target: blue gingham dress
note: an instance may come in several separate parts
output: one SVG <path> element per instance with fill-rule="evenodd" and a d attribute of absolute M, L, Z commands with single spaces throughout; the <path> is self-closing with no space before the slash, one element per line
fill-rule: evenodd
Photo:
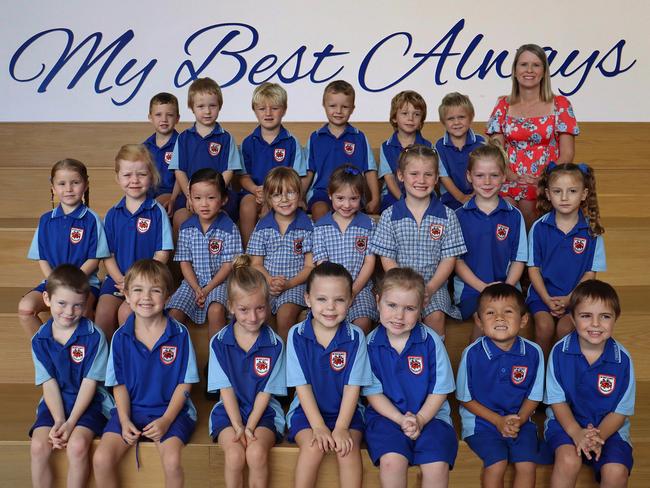
<path fill-rule="evenodd" d="M 313 262 L 329 261 L 343 265 L 350 273 L 355 281 L 363 265 L 366 256 L 370 255 L 369 245 L 375 225 L 372 219 L 363 213 L 357 213 L 343 234 L 333 217 L 333 213 L 329 213 L 314 224 L 313 245 Z M 367 317 L 374 321 L 378 320 L 377 306 L 372 291 L 372 282 L 370 279 L 356 296 L 346 318 L 350 323 L 359 318 Z"/>
<path fill-rule="evenodd" d="M 201 288 L 206 285 L 219 270 L 224 263 L 232 262 L 235 257 L 243 252 L 240 233 L 237 227 L 225 212 L 221 212 L 204 235 L 198 217 L 194 215 L 181 225 L 174 261 L 190 261 Z M 184 279 L 180 286 L 168 302 L 167 309 L 178 309 L 182 311 L 196 324 L 201 324 L 205 322 L 209 305 L 214 302 L 218 302 L 225 307 L 227 300 L 226 280 L 213 289 L 207 296 L 203 307 L 198 307 L 195 302 L 195 293 Z"/>
<path fill-rule="evenodd" d="M 298 209 L 294 220 L 289 226 L 284 235 L 280 233 L 279 227 L 274 217 L 274 211 L 270 212 L 258 222 L 248 243 L 247 254 L 254 256 L 264 256 L 263 266 L 271 276 L 284 276 L 289 279 L 295 276 L 304 268 L 305 261 L 304 254 L 312 252 L 312 243 L 313 225 L 308 216 L 302 209 Z M 304 299 L 305 283 L 284 291 L 278 297 L 271 296 L 272 313 L 276 314 L 279 307 L 286 303 L 292 303 L 306 307 Z"/>
<path fill-rule="evenodd" d="M 400 267 L 411 267 L 423 276 L 426 283 L 432 278 L 441 260 L 450 257 L 462 255 L 467 252 L 460 225 L 454 211 L 446 207 L 436 198 L 432 196 L 431 202 L 424 215 L 419 228 L 403 197 L 383 212 L 370 244 L 370 252 L 395 260 Z M 439 310 L 456 319 L 461 319 L 460 311 L 451 301 L 446 284 L 443 284 L 431 298 L 429 303 L 424 308 L 423 317 Z"/>

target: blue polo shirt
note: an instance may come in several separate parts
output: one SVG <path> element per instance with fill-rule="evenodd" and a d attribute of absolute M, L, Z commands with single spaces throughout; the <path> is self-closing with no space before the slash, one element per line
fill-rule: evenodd
<path fill-rule="evenodd" d="M 310 385 L 322 416 L 327 417 L 338 417 L 344 388 L 347 385 L 363 386 L 371 384 L 371 376 L 367 355 L 365 338 L 361 329 L 345 320 L 340 324 L 335 336 L 327 347 L 320 345 L 315 336 L 312 324 L 311 311 L 306 320 L 295 325 L 289 331 L 287 342 L 287 387 Z M 290 419 L 294 411 L 301 409 L 297 394 L 291 404 L 286 418 Z"/>
<path fill-rule="evenodd" d="M 282 166 L 293 168 L 301 176 L 306 176 L 306 165 L 303 155 L 301 146 L 297 139 L 282 126 L 279 133 L 271 144 L 267 143 L 262 136 L 260 125 L 252 133 L 243 140 L 241 147 L 241 152 L 243 164 L 243 173 L 248 174 L 256 185 L 261 186 L 268 172 L 275 167 Z"/>
<path fill-rule="evenodd" d="M 172 234 L 170 223 L 165 209 L 154 199 L 148 198 L 144 201 L 136 212 L 132 214 L 126 207 L 126 198 L 124 198 L 107 212 L 105 219 L 105 225 L 109 251 L 113 254 L 122 273 L 126 273 L 133 263 L 141 259 L 151 259 L 157 251 L 173 249 Z"/>
<path fill-rule="evenodd" d="M 447 131 L 443 137 L 436 142 L 435 146 L 439 159 L 439 176 L 451 178 L 458 189 L 463 193 L 467 195 L 472 193 L 473 189 L 466 176 L 469 158 L 469 154 L 475 149 L 481 146 L 485 143 L 485 139 L 481 136 L 476 134 L 470 128 L 466 135 L 466 141 L 462 149 L 458 149 L 453 143 Z M 440 186 L 441 200 L 444 204 L 454 209 L 460 207 L 461 203 L 456 200 L 446 189 L 442 183 Z"/>
<path fill-rule="evenodd" d="M 175 129 L 171 135 L 170 139 L 162 147 L 158 147 L 156 143 L 156 132 L 143 142 L 151 154 L 153 160 L 160 175 L 161 181 L 159 185 L 154 192 L 156 196 L 166 193 L 171 193 L 175 183 L 175 175 L 173 170 L 170 170 L 169 166 L 172 160 L 174 147 L 179 133 Z"/>
<path fill-rule="evenodd" d="M 194 351 L 188 330 L 182 324 L 167 316 L 167 327 L 151 351 L 135 337 L 135 314 L 131 314 L 126 321 L 113 335 L 106 373 L 106 386 L 125 385 L 129 395 L 131 412 L 135 414 L 142 414 L 157 418 L 163 415 L 168 407 L 176 387 L 180 384 L 199 383 L 199 378 Z M 196 411 L 189 397 L 187 397 L 183 411 L 196 421 Z"/>
<path fill-rule="evenodd" d="M 546 373 L 546 390 L 543 402 L 550 405 L 558 403 L 567 403 L 579 425 L 584 428 L 590 423 L 595 426 L 599 426 L 605 416 L 613 412 L 628 417 L 634 414 L 635 393 L 636 387 L 633 364 L 629 352 L 613 338 L 608 338 L 601 356 L 590 366 L 581 351 L 578 334 L 574 331 L 555 344 L 551 352 Z M 628 418 L 618 432 L 622 440 L 630 444 L 630 423 Z M 556 422 L 551 406 L 547 412 L 546 431 Z"/>
<path fill-rule="evenodd" d="M 543 278 L 547 290 L 550 296 L 565 296 L 572 292 L 587 271 L 601 272 L 606 270 L 606 262 L 603 236 L 591 236 L 589 232 L 589 223 L 580 212 L 578 221 L 574 228 L 566 234 L 557 228 L 554 209 L 537 220 L 530 229 L 528 243 L 529 247 L 528 260 L 528 267 L 538 267 Z M 528 294 L 527 302 L 541 299 L 532 285 Z"/>
<path fill-rule="evenodd" d="M 53 269 L 62 264 L 72 264 L 79 267 L 88 259 L 102 259 L 110 256 L 103 225 L 98 215 L 83 204 L 66 215 L 60 205 L 51 211 L 42 215 L 32 241 L 28 254 L 29 259 L 46 261 Z M 100 282 L 95 272 L 89 278 L 91 285 L 98 287 Z"/>
<path fill-rule="evenodd" d="M 438 335 L 422 323 L 418 323 L 411 331 L 403 351 L 399 353 L 391 346 L 385 327 L 380 325 L 368 335 L 368 355 L 372 371 L 372 384 L 363 388 L 363 395 L 367 396 L 379 394 L 384 394 L 397 409 L 403 414 L 407 412 L 417 413 L 426 400 L 429 394 L 437 394 L 446 395 L 454 391 L 455 387 L 450 361 L 443 343 Z M 434 417 L 452 425 L 449 405 L 446 399 Z M 380 415 L 369 405 L 364 413 L 367 420 Z"/>
<path fill-rule="evenodd" d="M 503 351 L 488 337 L 482 336 L 464 350 L 458 370 L 456 398 L 462 402 L 476 401 L 501 416 L 517 414 L 526 399 L 538 402 L 542 400 L 544 391 L 544 358 L 541 348 L 536 344 L 518 336 L 509 351 Z M 480 416 L 476 416 L 461 405 L 462 439 L 478 433 L 488 433 L 499 434 L 495 426 Z"/>
<path fill-rule="evenodd" d="M 327 191 L 328 184 L 332 173 L 335 169 L 344 164 L 350 164 L 356 167 L 363 173 L 377 170 L 375 160 L 369 143 L 364 133 L 348 124 L 344 132 L 337 138 L 330 131 L 327 124 L 311 134 L 306 147 L 307 170 L 315 174 L 307 196 L 308 201 L 314 191 Z"/>

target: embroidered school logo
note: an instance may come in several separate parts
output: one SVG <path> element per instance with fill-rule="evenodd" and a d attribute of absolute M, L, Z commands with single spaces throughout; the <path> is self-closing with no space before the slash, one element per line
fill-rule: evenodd
<path fill-rule="evenodd" d="M 298 255 L 303 253 L 303 238 L 298 238 L 293 240 L 293 253 Z"/>
<path fill-rule="evenodd" d="M 73 362 L 78 364 L 82 362 L 85 356 L 85 346 L 81 345 L 72 345 L 70 349 L 70 355 Z"/>
<path fill-rule="evenodd" d="M 167 365 L 171 364 L 175 361 L 177 353 L 177 346 L 172 346 L 162 345 L 160 351 L 160 358 L 163 363 Z"/>
<path fill-rule="evenodd" d="M 368 236 L 356 236 L 355 239 L 355 248 L 358 252 L 363 253 L 365 252 L 367 248 Z"/>
<path fill-rule="evenodd" d="M 140 217 L 137 222 L 137 231 L 140 233 L 145 233 L 149 230 L 151 222 L 151 219 L 144 218 Z"/>
<path fill-rule="evenodd" d="M 223 241 L 219 239 L 210 239 L 209 242 L 209 250 L 210 254 L 214 255 L 219 254 L 222 250 L 223 245 Z"/>
<path fill-rule="evenodd" d="M 348 155 L 352 155 L 354 152 L 355 148 L 355 144 L 350 142 L 344 142 L 344 147 L 343 145 L 344 152 Z"/>
<path fill-rule="evenodd" d="M 616 377 L 612 375 L 607 375 L 599 374 L 598 377 L 598 391 L 604 395 L 610 395 L 614 390 L 616 382 Z"/>
<path fill-rule="evenodd" d="M 269 357 L 254 357 L 254 370 L 256 375 L 260 377 L 266 376 L 270 372 L 271 358 Z"/>
<path fill-rule="evenodd" d="M 439 240 L 442 236 L 443 235 L 444 225 L 442 224 L 431 224 L 430 227 L 430 235 L 431 239 L 435 240 Z"/>
<path fill-rule="evenodd" d="M 497 224 L 496 231 L 496 236 L 498 240 L 502 241 L 506 239 L 508 235 L 509 231 L 509 227 L 505 225 L 501 224 Z"/>
<path fill-rule="evenodd" d="M 335 371 L 340 371 L 344 369 L 346 364 L 347 353 L 344 351 L 335 351 L 330 353 L 330 364 L 331 368 Z"/>
<path fill-rule="evenodd" d="M 527 374 L 528 367 L 524 366 L 513 366 L 511 372 L 511 381 L 517 385 L 523 383 L 526 378 Z"/>
<path fill-rule="evenodd" d="M 274 158 L 276 162 L 280 162 L 284 161 L 286 153 L 286 150 L 283 148 L 276 148 L 274 151 Z"/>
<path fill-rule="evenodd" d="M 220 152 L 221 148 L 221 144 L 215 142 L 211 142 L 209 145 L 208 150 L 210 155 L 213 156 L 217 156 Z"/>
<path fill-rule="evenodd" d="M 581 238 L 575 237 L 573 240 L 573 249 L 574 253 L 578 254 L 582 254 L 586 248 L 586 245 L 587 241 L 585 238 Z"/>
<path fill-rule="evenodd" d="M 423 356 L 408 356 L 407 358 L 409 370 L 414 374 L 418 375 L 422 373 L 423 369 Z"/>
<path fill-rule="evenodd" d="M 70 236 L 69 236 L 71 243 L 76 244 L 78 244 L 82 240 L 84 232 L 84 230 L 85 229 L 72 227 L 70 231 Z"/>
<path fill-rule="evenodd" d="M 173 156 L 173 152 L 166 152 L 164 156 L 164 160 L 166 164 L 169 164 L 171 161 Z"/>

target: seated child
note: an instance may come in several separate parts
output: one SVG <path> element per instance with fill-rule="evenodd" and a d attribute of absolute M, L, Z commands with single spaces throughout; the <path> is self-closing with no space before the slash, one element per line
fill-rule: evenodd
<path fill-rule="evenodd" d="M 181 449 L 188 442 L 196 424 L 196 411 L 189 397 L 191 384 L 199 382 L 194 351 L 188 330 L 184 326 L 165 314 L 164 307 L 173 285 L 171 273 L 165 265 L 155 260 L 139 260 L 129 269 L 124 282 L 125 299 L 133 311 L 124 325 L 117 330 L 113 337 L 106 373 L 106 386 L 112 386 L 116 404 L 92 460 L 96 484 L 99 488 L 119 486 L 117 465 L 128 449 L 146 438 L 156 443 L 161 459 L 166 487 L 181 487 L 184 477 L 181 461 Z"/>
<path fill-rule="evenodd" d="M 211 339 L 208 379 L 208 392 L 220 392 L 221 399 L 213 408 L 210 417 L 209 435 L 223 447 L 225 462 L 224 475 L 226 487 L 244 487 L 244 469 L 248 466 L 248 486 L 269 486 L 269 465 L 268 460 L 271 447 L 282 438 L 285 424 L 284 413 L 278 401 L 272 395 L 287 395 L 284 344 L 266 323 L 268 310 L 269 288 L 263 275 L 250 266 L 250 256 L 242 255 L 235 259 L 228 283 L 228 308 L 235 319 Z"/>
<path fill-rule="evenodd" d="M 545 439 L 556 455 L 550 485 L 556 487 L 574 487 L 582 464 L 590 465 L 602 487 L 626 487 L 633 463 L 629 416 L 634 413 L 635 393 L 635 380 L 633 364 L 629 352 L 612 337 L 615 324 L 621 312 L 619 299 L 615 291 L 609 284 L 596 280 L 587 280 L 578 285 L 572 293 L 569 307 L 575 330 L 555 344 L 548 361 L 544 402 L 550 405 L 546 410 Z"/>
<path fill-rule="evenodd" d="M 339 470 L 339 486 L 360 488 L 362 481 L 362 466 L 360 448 L 364 427 L 359 401 L 360 387 L 370 384 L 370 375 L 364 333 L 358 328 L 345 320 L 352 301 L 352 278 L 343 266 L 329 262 L 324 262 L 314 268 L 307 282 L 305 299 L 311 310 L 306 320 L 291 327 L 287 342 L 287 386 L 295 386 L 296 394 L 287 413 L 288 439 L 298 444 L 299 452 L 294 478 L 296 488 L 311 488 L 315 486 L 321 461 L 327 452 L 335 451 Z"/>
<path fill-rule="evenodd" d="M 381 486 L 407 486 L 407 468 L 413 464 L 421 467 L 423 487 L 446 487 L 457 454 L 458 442 L 452 425 L 447 395 L 454 391 L 454 380 L 449 358 L 440 337 L 420 321 L 425 294 L 424 279 L 411 268 L 393 268 L 387 272 L 380 283 L 377 300 L 380 319 L 380 325 L 368 335 L 368 355 L 372 371 L 372 385 L 362 388 L 369 405 L 366 411 L 366 437 L 370 458 L 380 469 Z"/>
<path fill-rule="evenodd" d="M 53 449 L 66 449 L 68 461 L 67 487 L 87 487 L 90 464 L 89 457 L 91 444 L 94 437 L 101 434 L 107 419 L 103 412 L 112 406 L 112 400 L 100 384 L 104 381 L 108 349 L 103 333 L 82 315 L 90 289 L 87 275 L 73 264 L 63 264 L 54 269 L 49 275 L 43 298 L 45 305 L 50 307 L 52 318 L 40 328 L 32 340 L 32 354 L 36 375 L 36 384 L 43 386 L 43 397 L 38 404 L 35 422 L 30 430 L 31 442 L 31 473 L 34 486 L 53 486 L 54 479 L 49 460 Z"/>
<path fill-rule="evenodd" d="M 513 485 L 519 487 L 534 487 L 538 444 L 537 427 L 530 418 L 543 396 L 544 380 L 544 357 L 541 349 L 538 345 L 519 336 L 520 330 L 526 326 L 529 318 L 525 306 L 523 294 L 513 286 L 505 283 L 496 283 L 488 286 L 481 292 L 474 318 L 483 335 L 464 350 L 458 371 L 456 396 L 460 403 L 460 411 L 462 422 L 462 437 L 483 462 L 481 478 L 483 487 L 503 487 L 505 473 L 509 462 L 514 463 L 515 471 Z"/>

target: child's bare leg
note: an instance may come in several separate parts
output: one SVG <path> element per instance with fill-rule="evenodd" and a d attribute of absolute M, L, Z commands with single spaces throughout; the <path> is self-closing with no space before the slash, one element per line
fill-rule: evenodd
<path fill-rule="evenodd" d="M 164 441 L 156 443 L 161 457 L 161 461 L 165 477 L 165 488 L 181 488 L 184 483 L 184 474 L 181 462 L 181 453 L 184 446 L 183 442 L 177 437 L 170 437 Z"/>
<path fill-rule="evenodd" d="M 36 333 L 42 324 L 42 322 L 38 315 L 41 312 L 48 310 L 44 302 L 42 293 L 32 290 L 25 295 L 20 301 L 18 307 L 18 311 L 19 321 L 22 327 L 30 339 Z"/>
<path fill-rule="evenodd" d="M 605 463 L 601 469 L 601 482 L 600 484 L 601 488 L 624 488 L 628 485 L 629 471 L 625 465 L 617 463 Z"/>
<path fill-rule="evenodd" d="M 103 435 L 97 448 L 93 456 L 93 470 L 96 486 L 99 488 L 119 488 L 119 483 L 117 465 L 121 459 L 130 447 L 123 439 L 120 435 L 113 432 L 108 432 Z"/>
<path fill-rule="evenodd" d="M 256 439 L 255 441 L 248 441 L 248 445 L 246 451 L 246 461 L 249 469 L 248 482 L 249 488 L 264 488 L 269 486 L 269 467 L 268 460 L 270 451 L 275 443 L 275 433 L 271 430 L 265 427 L 257 427 L 254 432 Z"/>
<path fill-rule="evenodd" d="M 513 484 L 513 488 L 534 488 L 536 481 L 536 463 L 532 462 L 520 462 L 518 463 L 514 463 L 515 475 Z"/>
<path fill-rule="evenodd" d="M 449 465 L 445 462 L 434 462 L 421 465 L 422 477 L 422 486 L 429 488 L 444 488 L 448 487 L 449 481 Z"/>
<path fill-rule="evenodd" d="M 578 475 L 582 465 L 582 458 L 576 454 L 576 448 L 572 445 L 567 444 L 559 447 L 555 450 L 555 460 L 551 477 L 551 487 L 556 488 L 571 488 L 575 487 Z"/>
<path fill-rule="evenodd" d="M 171 193 L 164 193 L 166 194 L 162 194 L 156 197 L 157 202 L 161 204 L 164 208 L 166 206 L 169 201 L 171 197 Z"/>
<path fill-rule="evenodd" d="M 361 487 L 363 470 L 360 449 L 360 445 L 362 438 L 362 433 L 352 429 L 350 432 L 354 445 L 352 449 L 345 457 L 337 456 L 339 472 L 339 486 L 352 487 Z"/>
<path fill-rule="evenodd" d="M 226 488 L 242 488 L 244 485 L 244 470 L 246 466 L 246 459 L 247 453 L 242 443 L 235 440 L 235 430 L 231 427 L 227 427 L 220 432 L 218 436 L 218 443 L 222 448 L 224 452 L 225 463 L 224 470 L 224 479 Z"/>
<path fill-rule="evenodd" d="M 387 453 L 380 457 L 380 482 L 382 487 L 399 488 L 406 488 L 407 482 L 408 460 L 403 455 L 396 453 Z"/>
<path fill-rule="evenodd" d="M 260 210 L 260 206 L 256 202 L 255 196 L 252 194 L 247 194 L 242 199 L 240 203 L 240 211 L 239 226 L 241 233 L 243 249 L 246 249 L 250 237 L 256 224 Z"/>
<path fill-rule="evenodd" d="M 535 341 L 541 348 L 544 353 L 545 358 L 548 358 L 552 346 L 555 333 L 555 322 L 550 313 L 543 311 L 534 313 L 535 333 Z"/>
<path fill-rule="evenodd" d="M 168 310 L 168 315 L 177 321 L 185 325 L 187 325 L 188 319 L 187 315 L 182 311 L 179 309 L 172 308 Z"/>
<path fill-rule="evenodd" d="M 322 217 L 327 214 L 331 210 L 329 204 L 323 201 L 319 201 L 312 204 L 311 210 L 312 220 L 315 222 Z"/>
<path fill-rule="evenodd" d="M 209 305 L 208 310 L 207 316 L 208 324 L 208 332 L 210 339 L 226 325 L 226 311 L 224 306 L 217 302 L 214 302 Z"/>
<path fill-rule="evenodd" d="M 424 321 L 426 325 L 432 329 L 440 336 L 444 339 L 445 335 L 445 315 L 443 311 L 436 310 L 425 317 Z"/>
<path fill-rule="evenodd" d="M 30 446 L 31 466 L 31 470 L 32 486 L 36 488 L 44 488 L 53 486 L 53 473 L 49 462 L 52 451 L 52 447 L 48 438 L 51 427 L 38 427 L 33 432 Z"/>
<path fill-rule="evenodd" d="M 110 294 L 104 294 L 99 297 L 95 318 L 95 322 L 104 333 L 109 344 L 118 324 L 118 311 L 124 300 L 121 299 Z"/>
<path fill-rule="evenodd" d="M 91 291 L 88 296 L 83 314 L 83 316 L 94 322 L 95 320 L 95 307 L 97 300 L 94 294 Z"/>
<path fill-rule="evenodd" d="M 118 310 L 118 327 L 124 324 L 132 312 L 132 310 L 129 304 L 125 301 L 123 301 Z"/>
<path fill-rule="evenodd" d="M 175 243 L 179 233 L 180 226 L 192 215 L 190 211 L 185 208 L 181 208 L 176 211 L 173 216 L 172 220 L 173 234 Z"/>
<path fill-rule="evenodd" d="M 87 428 L 82 426 L 77 426 L 72 432 L 67 444 L 66 451 L 68 462 L 67 488 L 83 488 L 87 486 L 90 469 L 90 446 L 95 436 L 94 432 Z"/>
<path fill-rule="evenodd" d="M 299 455 L 297 460 L 294 481 L 295 488 L 313 488 L 316 484 L 319 468 L 325 453 L 321 451 L 316 443 L 311 444 L 313 435 L 311 429 L 304 429 L 296 435 L 295 440 L 299 447 Z"/>
<path fill-rule="evenodd" d="M 285 303 L 279 307 L 276 315 L 277 333 L 286 343 L 289 329 L 298 322 L 298 317 L 303 307 L 293 303 Z"/>
<path fill-rule="evenodd" d="M 473 325 L 469 343 L 471 344 L 472 343 L 484 334 L 475 322 Z"/>
<path fill-rule="evenodd" d="M 574 328 L 574 325 L 572 320 L 570 314 L 566 314 L 558 320 L 556 328 L 558 340 L 564 337 L 572 332 Z"/>
<path fill-rule="evenodd" d="M 367 334 L 371 331 L 372 327 L 372 321 L 370 318 L 366 317 L 359 317 L 353 321 L 353 324 L 357 325 L 360 329 L 361 328 L 364 333 L 365 334 Z"/>
<path fill-rule="evenodd" d="M 504 478 L 508 463 L 506 459 L 495 463 L 483 468 L 481 484 L 482 488 L 504 488 Z"/>

